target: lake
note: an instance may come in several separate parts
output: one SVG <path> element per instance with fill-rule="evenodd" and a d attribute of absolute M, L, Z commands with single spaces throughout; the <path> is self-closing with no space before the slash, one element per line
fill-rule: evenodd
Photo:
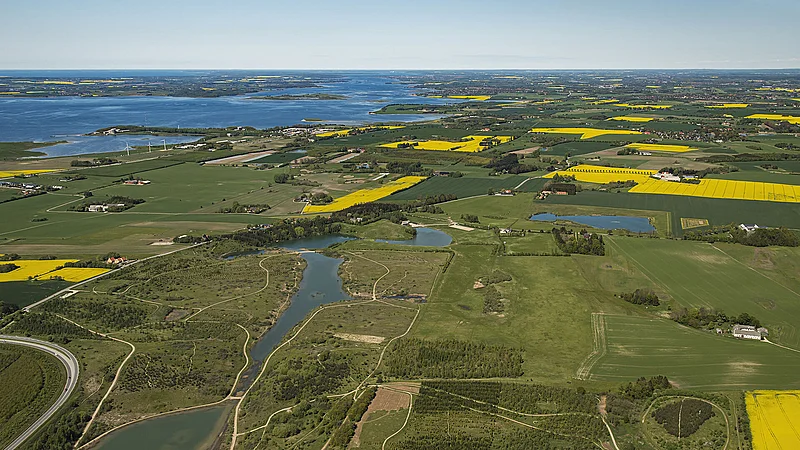
<path fill-rule="evenodd" d="M 430 246 L 441 247 L 449 245 L 452 241 L 452 237 L 446 233 L 442 231 L 434 229 L 421 227 L 422 228 L 416 228 L 416 234 L 413 239 L 405 240 L 390 240 L 376 239 L 376 242 L 402 245 L 421 246 Z"/>
<path fill-rule="evenodd" d="M 648 233 L 656 231 L 655 227 L 650 223 L 648 218 L 628 216 L 588 216 L 584 215 L 566 216 L 559 216 L 549 213 L 541 213 L 530 216 L 529 220 L 538 221 L 553 222 L 557 220 L 565 220 L 589 226 L 593 228 L 611 230 L 618 229 L 622 229 L 638 233 Z"/>
<path fill-rule="evenodd" d="M 209 127 L 250 126 L 261 128 L 299 124 L 305 118 L 319 118 L 328 123 L 357 124 L 391 121 L 407 121 L 430 120 L 440 116 L 422 114 L 378 115 L 369 113 L 391 103 L 416 103 L 439 104 L 455 103 L 463 100 L 428 98 L 414 95 L 420 91 L 393 78 L 402 72 L 329 72 L 346 79 L 340 83 L 332 83 L 316 88 L 289 88 L 248 95 L 212 98 L 159 97 L 96 97 L 0 98 L 0 142 L 68 140 L 73 143 L 69 150 L 62 150 L 60 145 L 41 149 L 49 155 L 72 154 L 76 146 L 85 149 L 80 153 L 92 153 L 124 150 L 125 141 L 119 137 L 107 136 L 79 137 L 101 128 L 118 125 L 133 125 L 179 127 Z M 259 95 L 307 94 L 320 93 L 347 96 L 345 100 L 253 100 L 247 98 Z M 152 137 L 154 146 L 164 138 Z"/>

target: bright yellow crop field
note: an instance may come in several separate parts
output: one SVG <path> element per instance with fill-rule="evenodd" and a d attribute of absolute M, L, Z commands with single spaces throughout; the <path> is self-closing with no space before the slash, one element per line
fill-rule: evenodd
<path fill-rule="evenodd" d="M 99 268 L 77 268 L 67 267 L 50 272 L 38 278 L 45 280 L 54 277 L 61 277 L 63 280 L 73 282 L 80 282 L 107 272 L 111 269 Z"/>
<path fill-rule="evenodd" d="M 485 101 L 491 98 L 491 96 L 489 95 L 451 95 L 446 98 L 457 99 L 473 100 L 478 101 Z"/>
<path fill-rule="evenodd" d="M 607 120 L 625 121 L 632 122 L 639 122 L 643 123 L 651 121 L 656 119 L 649 117 L 624 116 L 616 116 L 618 117 L 613 117 Z"/>
<path fill-rule="evenodd" d="M 767 120 L 784 121 L 788 122 L 792 124 L 800 124 L 800 116 L 792 116 L 777 114 L 754 114 L 752 115 L 746 116 L 746 118 Z"/>
<path fill-rule="evenodd" d="M 563 127 L 561 128 L 533 128 L 530 132 L 537 133 L 571 134 L 579 134 L 581 135 L 580 139 L 588 139 L 605 135 L 641 135 L 642 133 L 637 131 L 623 130 L 611 130 L 592 128 L 571 128 Z"/>
<path fill-rule="evenodd" d="M 395 192 L 409 188 L 424 180 L 427 177 L 415 176 L 406 176 L 376 188 L 370 189 L 362 189 L 351 193 L 336 199 L 332 203 L 325 205 L 307 205 L 303 210 L 303 214 L 333 212 L 340 211 L 349 207 L 359 204 L 371 202 L 388 196 Z"/>
<path fill-rule="evenodd" d="M 607 104 L 620 102 L 619 101 L 618 99 L 605 99 L 603 100 L 597 100 L 590 103 L 590 104 L 595 105 L 602 105 Z"/>
<path fill-rule="evenodd" d="M 625 107 L 633 109 L 667 109 L 672 108 L 672 105 L 653 105 L 651 104 L 635 105 L 627 103 L 618 103 L 613 106 L 621 107 Z"/>
<path fill-rule="evenodd" d="M 770 183 L 732 180 L 708 179 L 702 179 L 699 184 L 682 183 L 665 181 L 650 178 L 630 189 L 632 193 L 678 195 L 711 198 L 717 198 L 795 203 L 800 202 L 800 186 Z"/>
<path fill-rule="evenodd" d="M 665 152 L 680 153 L 698 150 L 697 148 L 681 145 L 653 144 L 641 143 L 632 143 L 625 146 L 625 147 L 632 148 L 642 151 L 656 151 Z"/>
<path fill-rule="evenodd" d="M 473 152 L 479 152 L 485 149 L 479 144 L 486 139 L 493 139 L 497 140 L 502 144 L 510 141 L 514 138 L 511 136 L 471 135 L 470 135 L 462 138 L 462 142 L 455 142 L 436 140 L 405 141 L 383 144 L 379 146 L 389 148 L 397 148 L 401 145 L 413 145 L 412 149 L 419 150 L 442 151 Z"/>
<path fill-rule="evenodd" d="M 315 136 L 322 137 L 337 137 L 344 136 L 348 135 L 351 131 L 362 131 L 370 129 L 387 130 L 391 130 L 404 128 L 404 126 L 377 126 L 373 127 L 362 127 L 351 129 L 344 129 L 340 130 L 321 133 Z"/>
<path fill-rule="evenodd" d="M 746 103 L 723 103 L 725 104 L 718 105 L 714 105 L 706 106 L 707 108 L 718 109 L 739 108 L 746 108 L 750 105 Z"/>
<path fill-rule="evenodd" d="M 19 175 L 23 175 L 36 174 L 54 172 L 54 170 L 16 170 L 12 171 L 0 171 L 0 178 L 8 178 L 13 177 Z"/>
<path fill-rule="evenodd" d="M 68 262 L 75 262 L 78 260 L 70 259 L 63 260 L 21 260 L 2 262 L 5 264 L 14 264 L 20 267 L 8 273 L 0 273 L 0 282 L 19 281 L 27 281 L 29 277 L 34 278 L 38 276 L 46 274 L 53 271 L 58 267 L 63 265 Z"/>
<path fill-rule="evenodd" d="M 544 178 L 552 178 L 557 174 L 564 176 L 573 176 L 577 181 L 604 184 L 619 181 L 627 181 L 631 180 L 640 183 L 649 180 L 651 175 L 658 171 L 652 170 L 648 170 L 621 168 L 617 168 L 582 164 L 560 171 L 552 172 L 544 176 Z"/>
<path fill-rule="evenodd" d="M 754 450 L 777 450 L 800 449 L 800 391 L 755 391 L 746 393 L 746 405 L 752 433 Z"/>

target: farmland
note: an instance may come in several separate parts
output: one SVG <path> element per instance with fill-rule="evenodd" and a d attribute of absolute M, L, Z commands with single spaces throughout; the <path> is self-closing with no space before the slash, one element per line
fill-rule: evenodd
<path fill-rule="evenodd" d="M 753 432 L 754 450 L 768 450 L 790 448 L 800 446 L 800 437 L 796 431 L 800 425 L 800 391 L 773 391 L 757 390 L 746 394 L 747 409 Z"/>
<path fill-rule="evenodd" d="M 343 197 L 335 199 L 330 204 L 324 205 L 307 205 L 303 210 L 304 213 L 336 212 L 357 204 L 366 203 L 378 200 L 388 196 L 394 193 L 411 187 L 424 180 L 424 177 L 406 176 L 390 182 L 380 187 L 369 189 L 358 190 Z"/>
<path fill-rule="evenodd" d="M 800 193 L 796 101 L 797 77 L 791 73 L 593 72 L 342 73 L 315 88 L 302 102 L 244 102 L 318 108 L 291 126 L 257 127 L 244 122 L 219 129 L 130 126 L 142 134 L 191 134 L 198 142 L 151 152 L 147 149 L 49 158 L 2 158 L 0 253 L 19 255 L 16 269 L 0 274 L 1 331 L 62 342 L 81 360 L 81 379 L 72 404 L 33 438 L 30 448 L 79 447 L 118 427 L 99 447 L 112 449 L 142 430 L 179 424 L 152 439 L 185 433 L 186 440 L 225 448 L 502 449 L 618 448 L 622 449 L 701 448 L 755 450 L 772 435 L 756 415 L 767 415 L 776 435 L 792 438 L 775 405 L 794 408 L 791 398 L 780 404 L 764 392 L 763 413 L 750 405 L 751 430 L 745 418 L 745 391 L 799 389 L 800 352 L 800 250 L 796 247 L 722 243 L 724 232 L 701 237 L 709 228 L 754 223 L 791 235 L 800 229 Z M 363 117 L 331 121 L 313 97 L 340 96 L 333 108 L 363 108 Z M 736 320 L 766 326 L 768 341 L 738 340 L 729 331 Z M 87 205 L 134 199 L 136 205 L 124 211 L 88 212 Z M 117 253 L 137 262 L 109 273 L 104 255 Z M 413 236 L 450 235 L 437 246 L 407 245 Z M 84 284 L 27 311 L 15 311 L 86 279 Z M 630 217 L 655 226 L 653 233 L 623 230 Z M 690 177 L 680 184 L 652 178 L 660 170 Z M 613 216 L 591 227 L 567 216 Z M 721 324 L 683 320 L 701 309 Z M 528 220 L 539 212 L 562 216 L 551 222 Z M 312 248 L 335 241 L 315 254 L 277 248 Z M 185 416 L 160 413 L 207 405 Z M 344 95 L 352 80 L 361 92 Z M 309 269 L 325 260 L 324 273 Z M 155 415 L 130 428 L 123 425 Z"/>

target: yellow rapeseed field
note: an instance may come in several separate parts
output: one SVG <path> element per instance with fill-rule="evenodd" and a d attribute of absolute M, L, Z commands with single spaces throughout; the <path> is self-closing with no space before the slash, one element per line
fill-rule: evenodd
<path fill-rule="evenodd" d="M 303 214 L 316 213 L 323 213 L 340 211 L 349 207 L 359 204 L 371 202 L 388 196 L 395 192 L 411 187 L 425 179 L 427 177 L 415 176 L 406 176 L 376 188 L 359 190 L 336 199 L 332 203 L 325 205 L 307 205 L 303 210 Z"/>
<path fill-rule="evenodd" d="M 708 179 L 702 179 L 699 184 L 671 182 L 650 178 L 630 189 L 630 193 L 677 195 L 711 198 L 768 201 L 790 203 L 800 202 L 800 186 L 784 184 L 732 180 Z"/>
<path fill-rule="evenodd" d="M 647 181 L 651 175 L 658 171 L 650 170 L 608 167 L 582 164 L 560 171 L 551 172 L 543 177 L 546 178 L 552 178 L 557 174 L 564 176 L 573 176 L 577 181 L 604 184 L 619 181 L 627 181 L 631 180 L 640 183 Z"/>
<path fill-rule="evenodd" d="M 472 152 L 479 152 L 485 149 L 479 144 L 487 139 L 493 139 L 498 140 L 501 144 L 508 142 L 514 138 L 510 136 L 474 135 L 470 135 L 462 138 L 461 142 L 454 142 L 438 140 L 403 141 L 385 144 L 381 144 L 380 147 L 391 148 L 397 148 L 401 145 L 413 145 L 412 149 L 420 150 L 443 151 Z"/>
<path fill-rule="evenodd" d="M 784 121 L 788 122 L 792 124 L 800 124 L 800 116 L 793 116 L 778 114 L 754 114 L 752 115 L 746 116 L 746 118 L 755 119 L 769 120 L 780 121 Z"/>
<path fill-rule="evenodd" d="M 754 450 L 784 450 L 800 448 L 800 391 L 776 391 L 759 390 L 746 393 L 746 407 L 750 422 Z"/>
<path fill-rule="evenodd" d="M 571 134 L 580 134 L 582 139 L 588 139 L 604 135 L 639 135 L 643 133 L 637 131 L 623 130 L 611 130 L 592 128 L 578 128 L 563 127 L 559 128 L 533 128 L 530 132 L 537 133 Z"/>
<path fill-rule="evenodd" d="M 478 101 L 485 101 L 491 98 L 491 96 L 489 95 L 452 95 L 447 97 L 447 98 L 456 99 L 473 100 Z"/>
<path fill-rule="evenodd" d="M 717 105 L 713 105 L 705 106 L 708 108 L 717 109 L 742 108 L 746 108 L 750 105 L 746 103 L 723 103 L 725 104 Z"/>
<path fill-rule="evenodd" d="M 0 171 L 0 178 L 8 178 L 13 177 L 19 175 L 23 175 L 36 174 L 54 172 L 54 170 L 15 170 L 11 171 Z"/>
<path fill-rule="evenodd" d="M 603 100 L 597 100 L 590 103 L 590 104 L 595 105 L 602 105 L 607 104 L 620 102 L 619 101 L 618 99 L 605 99 Z"/>
<path fill-rule="evenodd" d="M 662 87 L 659 85 L 649 85 L 647 86 L 646 87 L 646 88 L 651 89 L 657 89 Z"/>
<path fill-rule="evenodd" d="M 618 103 L 613 106 L 621 107 L 625 107 L 633 109 L 667 109 L 672 108 L 672 105 L 646 104 L 637 105 L 626 103 Z"/>
<path fill-rule="evenodd" d="M 101 268 L 76 268 L 68 267 L 53 271 L 38 277 L 39 279 L 44 280 L 56 277 L 61 277 L 63 280 L 73 282 L 80 282 L 107 272 L 111 269 Z"/>
<path fill-rule="evenodd" d="M 654 151 L 665 152 L 680 153 L 698 150 L 698 148 L 691 147 L 683 145 L 652 144 L 642 143 L 632 143 L 625 146 L 625 147 L 632 148 L 642 151 Z"/>
<path fill-rule="evenodd" d="M 346 136 L 352 131 L 362 131 L 370 129 L 389 130 L 400 129 L 405 127 L 403 126 L 376 126 L 372 127 L 363 127 L 339 130 L 321 133 L 315 136 L 322 137 L 335 137 Z"/>
<path fill-rule="evenodd" d="M 651 121 L 656 119 L 649 117 L 624 116 L 616 116 L 618 117 L 613 117 L 607 120 L 609 120 L 635 122 L 639 122 L 643 123 Z"/>
<path fill-rule="evenodd" d="M 62 260 L 19 260 L 7 262 L 19 266 L 19 268 L 7 273 L 0 273 L 0 282 L 19 281 L 26 281 L 29 277 L 34 278 L 54 271 L 57 267 L 62 266 L 68 262 L 75 262 L 78 260 L 70 259 L 64 259 Z"/>

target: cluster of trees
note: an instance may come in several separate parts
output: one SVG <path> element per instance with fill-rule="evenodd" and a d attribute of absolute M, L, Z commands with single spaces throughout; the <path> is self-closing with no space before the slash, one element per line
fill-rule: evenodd
<path fill-rule="evenodd" d="M 637 185 L 638 183 L 632 180 L 626 181 L 618 181 L 607 183 L 603 186 L 606 188 L 609 189 L 624 189 L 631 188 Z"/>
<path fill-rule="evenodd" d="M 572 183 L 576 182 L 576 177 L 573 175 L 564 175 L 557 173 L 551 178 L 551 179 L 553 183 Z"/>
<path fill-rule="evenodd" d="M 702 307 L 695 309 L 680 308 L 671 312 L 670 316 L 672 320 L 687 326 L 700 329 L 713 329 L 718 328 L 727 329 L 733 324 L 749 325 L 756 327 L 761 327 L 761 323 L 759 319 L 748 313 L 744 312 L 736 316 L 729 316 L 723 312 L 718 312 L 712 309 Z"/>
<path fill-rule="evenodd" d="M 401 174 L 410 175 L 414 173 L 422 172 L 424 169 L 421 162 L 413 162 L 391 161 L 386 166 L 386 170 L 391 173 L 396 173 Z"/>
<path fill-rule="evenodd" d="M 107 263 L 108 258 L 119 258 L 122 256 L 116 252 L 110 252 L 106 254 L 98 256 L 94 259 L 90 259 L 82 260 L 74 262 L 66 262 L 63 267 L 88 268 L 105 268 L 112 269 L 117 267 L 114 263 Z"/>
<path fill-rule="evenodd" d="M 121 161 L 109 158 L 101 157 L 103 158 L 96 158 L 92 160 L 74 160 L 69 164 L 73 167 L 90 167 L 106 165 L 115 164 Z"/>
<path fill-rule="evenodd" d="M 439 194 L 435 195 L 427 195 L 416 200 L 408 203 L 405 205 L 409 208 L 418 208 L 439 203 L 455 200 L 458 198 L 456 194 Z"/>
<path fill-rule="evenodd" d="M 46 311 L 73 317 L 77 320 L 101 323 L 105 327 L 115 329 L 129 328 L 146 322 L 148 309 L 138 304 L 128 303 L 114 303 L 98 300 L 83 300 L 79 302 L 58 298 L 54 298 L 41 306 Z"/>
<path fill-rule="evenodd" d="M 548 181 L 543 188 L 546 190 L 550 190 L 556 192 L 565 192 L 569 195 L 576 195 L 578 188 L 576 184 L 560 182 Z"/>
<path fill-rule="evenodd" d="M 314 205 L 323 204 L 327 204 L 332 203 L 334 199 L 330 194 L 323 192 L 318 192 L 312 194 L 308 199 L 310 203 Z"/>
<path fill-rule="evenodd" d="M 800 146 L 797 145 L 792 143 L 788 143 L 780 142 L 782 143 L 778 143 L 774 144 L 775 147 L 787 150 L 800 150 Z"/>
<path fill-rule="evenodd" d="M 639 377 L 636 381 L 627 383 L 619 388 L 619 393 L 623 396 L 633 400 L 649 399 L 658 390 L 664 390 L 673 388 L 671 384 L 666 376 L 656 376 L 651 378 Z"/>
<path fill-rule="evenodd" d="M 246 213 L 259 214 L 271 208 L 266 204 L 240 204 L 235 200 L 230 207 L 223 207 L 218 210 L 219 213 Z"/>
<path fill-rule="evenodd" d="M 20 266 L 17 265 L 13 263 L 3 263 L 5 264 L 0 264 L 0 273 L 6 273 L 10 272 L 19 268 Z"/>
<path fill-rule="evenodd" d="M 136 199 L 124 196 L 113 196 L 101 201 L 89 201 L 71 206 L 68 210 L 75 211 L 88 211 L 90 205 L 102 204 L 108 206 L 108 211 L 113 212 L 120 212 L 131 208 L 138 204 L 144 203 L 145 199 Z M 92 195 L 87 195 L 87 197 L 92 197 Z M 85 194 L 91 194 L 89 191 Z"/>
<path fill-rule="evenodd" d="M 347 411 L 345 419 L 339 427 L 334 433 L 330 440 L 329 445 L 332 450 L 340 449 L 342 450 L 346 449 L 355 433 L 357 424 L 366 412 L 370 404 L 376 395 L 377 389 L 373 387 L 366 390 L 350 407 Z"/>
<path fill-rule="evenodd" d="M 15 304 L 6 302 L 0 301 L 0 317 L 7 316 L 5 315 L 11 314 L 19 310 L 19 306 Z"/>
<path fill-rule="evenodd" d="M 47 422 L 42 432 L 36 434 L 36 440 L 31 443 L 30 447 L 34 450 L 72 450 L 75 443 L 80 437 L 91 416 L 88 412 L 79 409 L 80 403 L 77 398 L 62 409 L 63 412 L 54 420 Z"/>
<path fill-rule="evenodd" d="M 659 306 L 660 303 L 657 294 L 651 289 L 637 289 L 631 293 L 624 293 L 619 296 L 626 301 L 633 304 L 642 305 Z"/>
<path fill-rule="evenodd" d="M 274 369 L 271 388 L 273 397 L 281 401 L 303 398 L 314 397 L 335 389 L 341 385 L 343 379 L 347 378 L 350 374 L 351 357 L 343 353 L 325 351 L 319 354 L 317 360 L 299 357 L 289 358 L 283 361 Z"/>
<path fill-rule="evenodd" d="M 288 173 L 279 173 L 274 175 L 274 182 L 280 184 L 284 184 L 289 182 L 293 180 L 294 176 Z"/>
<path fill-rule="evenodd" d="M 466 222 L 473 223 L 479 223 L 479 219 L 477 215 L 471 214 L 462 214 L 460 218 L 464 221 Z"/>
<path fill-rule="evenodd" d="M 684 234 L 683 239 L 688 240 L 711 242 L 723 242 L 738 243 L 744 245 L 759 247 L 774 246 L 780 246 L 795 247 L 800 246 L 800 239 L 797 233 L 791 230 L 782 227 L 778 228 L 759 228 L 749 233 L 734 224 L 718 226 L 707 229 L 688 232 Z"/>
<path fill-rule="evenodd" d="M 252 228 L 227 235 L 223 235 L 222 238 L 229 238 L 248 246 L 257 247 L 263 247 L 277 242 L 281 242 L 300 238 L 331 234 L 337 233 L 341 231 L 341 224 L 336 222 L 331 218 L 320 216 L 309 218 L 284 219 L 273 224 L 268 228 Z"/>
<path fill-rule="evenodd" d="M 392 345 L 392 352 L 386 366 L 386 375 L 403 378 L 457 378 L 517 377 L 522 375 L 523 350 L 500 345 L 489 345 L 457 340 L 425 340 L 413 338 L 395 341 Z"/>
<path fill-rule="evenodd" d="M 581 412 L 592 413 L 597 410 L 597 401 L 596 396 L 582 388 L 574 389 L 561 387 L 532 384 L 480 381 L 442 380 L 444 381 L 423 381 L 423 386 L 435 390 L 444 392 L 528 414 L 533 414 L 547 412 Z"/>
<path fill-rule="evenodd" d="M 524 164 L 520 162 L 518 155 L 512 153 L 508 153 L 501 156 L 494 158 L 487 164 L 483 167 L 493 169 L 494 173 L 507 173 L 516 174 L 530 172 L 540 170 L 539 166 L 528 164 Z"/>
<path fill-rule="evenodd" d="M 495 286 L 489 285 L 483 289 L 484 300 L 483 313 L 500 313 L 504 311 L 504 307 L 503 300 L 502 296 Z"/>
<path fill-rule="evenodd" d="M 28 335 L 45 336 L 49 336 L 53 340 L 62 342 L 74 338 L 100 338 L 87 330 L 62 319 L 52 314 L 36 312 L 28 312 L 18 316 L 11 326 L 11 330 L 17 333 Z"/>
<path fill-rule="evenodd" d="M 706 421 L 715 416 L 711 404 L 697 399 L 682 399 L 681 401 L 673 402 L 659 408 L 651 414 L 654 419 L 663 426 L 668 433 L 679 438 L 684 438 L 690 436 L 696 432 Z"/>
<path fill-rule="evenodd" d="M 20 255 L 15 253 L 10 253 L 8 254 L 4 254 L 0 255 L 0 261 L 12 261 L 16 260 L 21 259 Z"/>
<path fill-rule="evenodd" d="M 776 153 L 760 153 L 756 154 L 746 153 L 738 153 L 736 154 L 719 154 L 698 158 L 696 161 L 712 163 L 739 162 L 775 161 L 787 161 L 800 160 L 800 154 Z"/>
<path fill-rule="evenodd" d="M 578 233 L 575 233 L 562 226 L 560 229 L 554 227 L 551 231 L 558 247 L 562 252 L 572 254 L 580 254 L 601 256 L 605 256 L 604 242 L 602 236 L 592 233 L 587 233 L 586 230 L 582 230 Z"/>

